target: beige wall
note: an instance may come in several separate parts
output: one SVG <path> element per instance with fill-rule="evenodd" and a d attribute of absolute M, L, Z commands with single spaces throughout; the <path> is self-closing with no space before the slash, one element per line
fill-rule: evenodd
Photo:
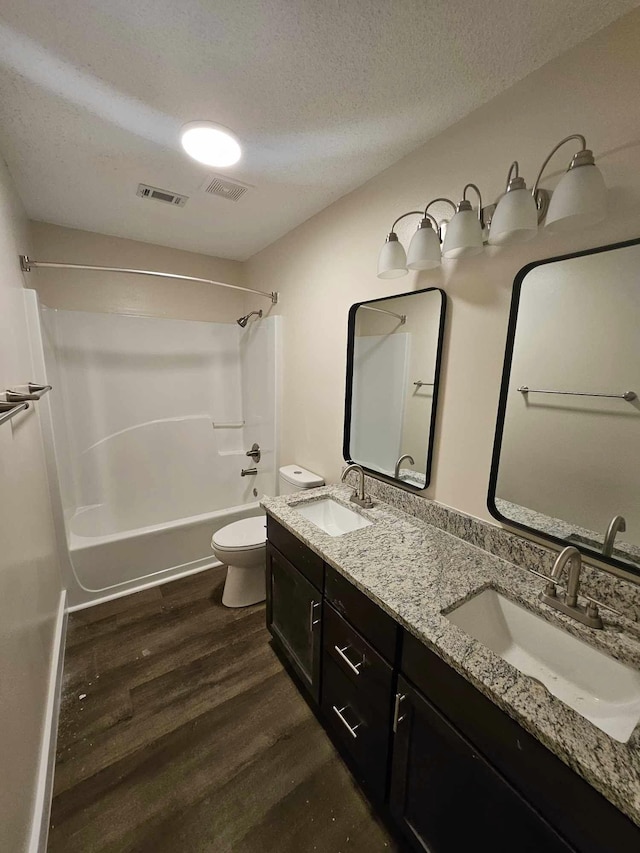
<path fill-rule="evenodd" d="M 260 296 L 255 296 L 255 304 L 243 293 L 206 284 L 183 282 L 143 276 L 61 270 L 40 270 L 33 282 L 29 278 L 29 285 L 37 288 L 42 303 L 51 308 L 104 312 L 115 312 L 206 321 L 232 322 L 252 307 L 267 307 L 271 304 Z M 31 222 L 32 256 L 38 260 L 155 270 L 223 281 L 232 284 L 243 284 L 243 264 L 151 244 L 38 222 Z"/>
<path fill-rule="evenodd" d="M 3 782 L 0 786 L 0 849 L 17 852 L 26 848 L 31 817 L 46 703 L 54 624 L 61 588 L 37 405 L 0 427 L 0 479 L 2 495 L 0 503 L 0 717 L 0 748 Z M 28 252 L 27 221 L 13 188 L 4 163 L 0 159 L 0 261 L 2 265 L 0 280 L 0 389 L 34 379 L 28 339 L 18 254 Z"/>
<path fill-rule="evenodd" d="M 478 517 L 489 518 L 486 498 L 512 283 L 517 270 L 532 260 L 640 235 L 640 130 L 633 96 L 640 82 L 640 12 L 634 12 L 557 60 L 553 61 L 363 186 L 337 202 L 248 261 L 248 284 L 281 291 L 281 303 L 275 308 L 284 315 L 282 463 L 296 462 L 336 481 L 341 467 L 347 316 L 351 303 L 433 285 L 442 287 L 450 297 L 433 476 L 427 495 Z M 482 257 L 456 262 L 445 261 L 441 269 L 383 282 L 375 277 L 378 250 L 395 216 L 442 194 L 458 200 L 466 181 L 477 181 L 490 203 L 501 192 L 509 165 L 516 157 L 530 186 L 544 157 L 555 142 L 573 131 L 585 133 L 610 188 L 611 213 L 603 226 L 584 232 L 556 238 L 541 234 L 527 246 L 486 250 Z M 553 187 L 573 152 L 568 148 L 554 159 L 546 186 Z M 405 220 L 397 231 L 404 243 L 417 223 Z"/>

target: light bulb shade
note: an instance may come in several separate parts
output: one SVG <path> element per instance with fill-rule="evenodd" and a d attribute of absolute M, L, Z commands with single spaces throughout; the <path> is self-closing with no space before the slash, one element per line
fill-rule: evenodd
<path fill-rule="evenodd" d="M 536 236 L 538 228 L 538 215 L 535 201 L 530 191 L 524 188 L 507 191 L 498 202 L 491 222 L 489 238 L 489 245 L 505 245 L 526 242 Z"/>
<path fill-rule="evenodd" d="M 441 262 L 441 249 L 439 239 L 434 229 L 428 226 L 418 228 L 412 238 L 407 255 L 407 267 L 412 270 L 424 270 L 436 268 Z"/>
<path fill-rule="evenodd" d="M 595 165 L 583 165 L 571 169 L 563 175 L 551 197 L 546 218 L 546 229 L 552 232 L 588 227 L 602 221 L 606 214 L 606 187 L 602 174 Z"/>
<path fill-rule="evenodd" d="M 193 121 L 184 125 L 181 130 L 181 144 L 187 154 L 199 162 L 209 166 L 218 167 L 227 167 L 233 165 L 241 159 L 241 148 L 238 140 L 232 132 L 223 126 L 207 121 Z"/>
<path fill-rule="evenodd" d="M 483 249 L 483 238 L 481 226 L 475 211 L 471 210 L 460 210 L 454 216 L 448 225 L 442 249 L 442 256 L 449 259 L 467 258 L 481 253 Z"/>
<path fill-rule="evenodd" d="M 396 239 L 394 240 L 387 240 L 383 245 L 379 253 L 377 278 L 388 279 L 404 276 L 408 273 L 406 253 L 401 243 Z"/>

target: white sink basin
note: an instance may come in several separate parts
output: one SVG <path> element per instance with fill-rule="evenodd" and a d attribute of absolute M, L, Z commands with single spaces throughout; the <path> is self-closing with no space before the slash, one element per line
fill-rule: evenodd
<path fill-rule="evenodd" d="M 549 691 L 613 738 L 626 743 L 640 718 L 640 672 L 617 661 L 492 590 L 485 590 L 447 614 L 446 618 L 492 650 L 523 673 L 542 682 Z"/>
<path fill-rule="evenodd" d="M 330 498 L 292 507 L 305 518 L 329 535 L 334 537 L 370 526 L 372 522 L 362 516 Z"/>

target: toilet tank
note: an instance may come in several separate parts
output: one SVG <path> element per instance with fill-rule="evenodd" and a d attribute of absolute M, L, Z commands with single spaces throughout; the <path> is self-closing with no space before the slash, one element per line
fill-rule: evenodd
<path fill-rule="evenodd" d="M 307 489 L 315 488 L 324 485 L 324 480 L 319 476 L 298 465 L 289 465 L 279 468 L 279 494 L 282 495 L 290 494 Z"/>

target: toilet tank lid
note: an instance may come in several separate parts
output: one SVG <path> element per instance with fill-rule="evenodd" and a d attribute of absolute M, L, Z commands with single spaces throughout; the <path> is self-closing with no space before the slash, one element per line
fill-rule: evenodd
<path fill-rule="evenodd" d="M 280 476 L 287 482 L 300 488 L 306 489 L 318 487 L 324 485 L 324 479 L 320 477 L 312 472 L 297 465 L 287 465 L 279 469 Z"/>

